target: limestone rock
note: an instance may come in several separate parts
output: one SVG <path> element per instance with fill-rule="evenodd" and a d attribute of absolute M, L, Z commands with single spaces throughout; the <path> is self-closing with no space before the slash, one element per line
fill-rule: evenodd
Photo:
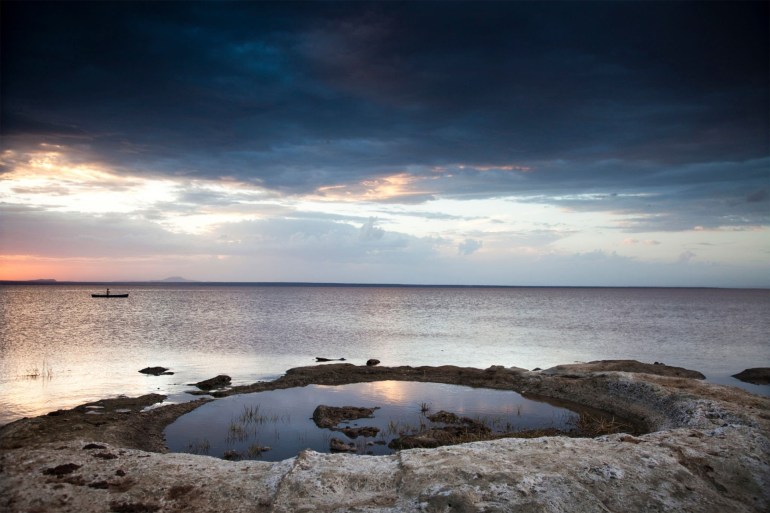
<path fill-rule="evenodd" d="M 394 513 L 418 511 L 525 511 L 562 512 L 653 511 L 693 513 L 745 513 L 770 511 L 770 399 L 733 388 L 695 380 L 644 373 L 586 371 L 567 377 L 557 374 L 495 372 L 486 377 L 482 370 L 446 368 L 391 369 L 391 378 L 464 379 L 466 384 L 508 386 L 536 395 L 575 401 L 642 421 L 650 432 L 637 436 L 621 433 L 593 438 L 546 437 L 498 440 L 435 448 L 403 450 L 391 456 L 360 456 L 349 454 L 320 454 L 308 450 L 283 462 L 231 461 L 190 454 L 160 454 L 131 447 L 162 448 L 156 433 L 191 406 L 171 405 L 126 415 L 111 412 L 126 399 L 101 401 L 105 414 L 89 416 L 83 407 L 0 426 L 0 507 L 9 513 L 33 511 L 94 513 L 107 511 L 212 512 L 345 512 Z M 346 367 L 317 371 L 301 370 L 286 379 L 296 383 L 310 375 L 325 383 L 348 380 L 356 368 Z M 361 365 L 361 377 L 370 378 L 373 370 Z M 376 377 L 387 376 L 387 368 L 377 368 Z M 149 396 L 142 403 L 160 400 Z"/>
<path fill-rule="evenodd" d="M 642 373 L 673 377 L 679 377 L 695 379 L 705 379 L 705 375 L 697 371 L 686 369 L 680 367 L 670 366 L 657 362 L 650 364 L 639 362 L 635 360 L 601 360 L 587 363 L 565 365 L 561 365 L 542 371 L 543 374 L 550 375 L 576 376 L 582 374 L 603 371 L 612 371 L 621 372 Z"/>

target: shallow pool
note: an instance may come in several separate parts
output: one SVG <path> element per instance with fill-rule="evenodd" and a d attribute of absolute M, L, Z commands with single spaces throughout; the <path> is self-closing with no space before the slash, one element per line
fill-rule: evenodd
<path fill-rule="evenodd" d="M 394 438 L 432 427 L 429 416 L 443 410 L 481 422 L 493 431 L 502 432 L 547 428 L 568 429 L 577 420 L 577 413 L 565 408 L 527 399 L 516 392 L 473 388 L 455 385 L 397 381 L 381 381 L 337 386 L 316 385 L 232 396 L 213 401 L 179 418 L 165 429 L 167 445 L 172 452 L 185 452 L 237 459 L 254 459 L 277 461 L 296 456 L 301 450 L 310 449 L 320 452 L 330 452 L 331 438 L 356 446 L 356 453 L 382 455 L 395 452 L 387 446 Z M 351 438 L 334 428 L 319 428 L 311 418 L 318 405 L 377 408 L 372 417 L 342 422 L 335 428 L 374 426 L 380 430 L 376 435 Z"/>

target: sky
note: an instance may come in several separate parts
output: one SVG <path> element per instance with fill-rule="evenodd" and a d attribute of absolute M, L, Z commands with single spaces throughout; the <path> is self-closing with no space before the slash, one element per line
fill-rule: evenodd
<path fill-rule="evenodd" d="M 86 2 L 20 2 L 2 1 L 0 147 L 0 279 L 153 280 L 174 276 L 203 281 L 257 281 L 550 286 L 659 286 L 770 287 L 770 47 L 768 2 Z"/>

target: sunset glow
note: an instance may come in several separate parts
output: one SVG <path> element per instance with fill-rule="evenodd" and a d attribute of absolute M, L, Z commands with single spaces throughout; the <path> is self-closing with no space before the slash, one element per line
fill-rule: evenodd
<path fill-rule="evenodd" d="M 11 4 L 3 5 L 4 48 L 2 134 L 0 153 L 0 279 L 145 280 L 179 275 L 198 281 L 287 281 L 458 284 L 770 287 L 770 127 L 768 36 L 765 4 L 699 3 L 686 12 L 673 5 L 629 3 L 585 6 L 506 2 L 472 6 L 459 3 L 438 13 L 421 2 L 402 6 L 355 4 L 343 12 L 324 2 L 300 9 L 293 3 L 169 4 L 161 13 L 143 4 Z M 113 41 L 93 40 L 85 20 L 122 33 Z M 712 33 L 712 20 L 742 29 Z M 688 43 L 700 37 L 713 41 L 709 51 Z"/>

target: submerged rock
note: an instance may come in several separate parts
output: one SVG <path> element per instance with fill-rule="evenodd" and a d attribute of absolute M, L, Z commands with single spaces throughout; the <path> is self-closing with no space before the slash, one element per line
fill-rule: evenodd
<path fill-rule="evenodd" d="M 242 455 L 238 452 L 234 450 L 226 450 L 223 455 L 223 460 L 236 461 L 242 459 Z"/>
<path fill-rule="evenodd" d="M 760 368 L 750 368 L 731 376 L 742 381 L 759 385 L 766 385 L 770 384 L 770 368 L 766 367 L 762 367 Z"/>
<path fill-rule="evenodd" d="M 333 452 L 356 452 L 357 450 L 356 446 L 352 443 L 348 444 L 336 438 L 331 438 L 330 443 L 330 450 Z"/>
<path fill-rule="evenodd" d="M 231 378 L 226 375 L 218 375 L 216 377 L 196 383 L 195 386 L 202 390 L 208 390 L 222 388 L 228 386 L 231 382 Z"/>
<path fill-rule="evenodd" d="M 372 426 L 366 426 L 362 427 L 346 427 L 339 430 L 349 438 L 354 439 L 359 436 L 368 437 L 375 437 L 379 433 L 380 429 L 376 427 Z"/>

